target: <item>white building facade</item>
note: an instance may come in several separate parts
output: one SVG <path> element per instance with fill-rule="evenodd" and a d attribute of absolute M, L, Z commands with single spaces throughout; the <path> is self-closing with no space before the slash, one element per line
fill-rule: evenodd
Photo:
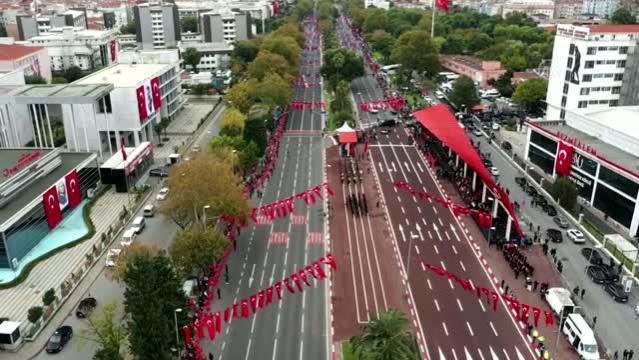
<path fill-rule="evenodd" d="M 583 0 L 583 13 L 588 14 L 593 14 L 602 17 L 608 18 L 618 9 L 621 4 L 621 0 Z"/>
<path fill-rule="evenodd" d="M 621 105 L 639 105 L 639 100 L 633 100 L 631 96 L 622 99 L 622 86 L 627 93 L 637 93 L 639 89 L 630 79 L 635 77 L 636 69 L 630 69 L 627 65 L 630 56 L 634 58 L 639 37 L 639 25 L 592 25 L 588 26 L 558 25 L 554 43 L 547 97 L 547 120 L 564 120 L 567 112 L 585 113 Z"/>
<path fill-rule="evenodd" d="M 234 46 L 225 42 L 217 43 L 196 43 L 190 42 L 180 46 L 180 51 L 183 52 L 190 48 L 195 48 L 201 56 L 199 64 L 197 66 L 197 70 L 201 72 L 215 72 L 218 70 L 225 70 L 228 66 L 229 58 Z M 189 67 L 187 70 L 194 70 Z"/>
<path fill-rule="evenodd" d="M 504 4 L 502 10 L 502 16 L 506 17 L 509 13 L 516 12 L 523 13 L 531 17 L 538 17 L 553 18 L 555 9 L 555 4 L 553 0 L 511 0 Z"/>

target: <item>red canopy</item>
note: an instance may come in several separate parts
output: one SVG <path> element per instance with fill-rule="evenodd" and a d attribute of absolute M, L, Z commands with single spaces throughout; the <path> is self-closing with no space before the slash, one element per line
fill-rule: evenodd
<path fill-rule="evenodd" d="M 415 118 L 438 139 L 445 145 L 452 149 L 468 166 L 472 168 L 488 187 L 497 199 L 502 202 L 511 216 L 516 230 L 520 236 L 523 235 L 515 213 L 514 208 L 503 188 L 498 187 L 489 171 L 485 167 L 480 157 L 472 145 L 465 132 L 447 106 L 443 104 L 433 106 L 414 112 Z"/>
<path fill-rule="evenodd" d="M 346 144 L 357 143 L 357 134 L 355 131 L 349 132 L 351 131 L 347 132 L 339 132 L 339 143 L 342 144 Z"/>

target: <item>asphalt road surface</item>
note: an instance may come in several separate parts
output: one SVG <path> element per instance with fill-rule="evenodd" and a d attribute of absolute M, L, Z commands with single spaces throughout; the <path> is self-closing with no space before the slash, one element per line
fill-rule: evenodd
<path fill-rule="evenodd" d="M 226 330 L 212 342 L 201 342 L 206 355 L 209 351 L 218 359 L 242 360 L 255 359 L 326 359 L 328 352 L 326 282 L 319 282 L 301 295 L 284 296 L 282 301 L 266 307 L 248 319 L 236 319 L 226 326 Z M 229 305 L 257 292 L 284 278 L 305 265 L 316 260 L 326 252 L 326 246 L 323 240 L 324 220 L 321 203 L 309 207 L 298 201 L 294 214 L 271 223 L 243 228 L 239 237 L 237 250 L 229 259 L 230 283 L 220 285 L 222 300 L 212 303 L 212 311 L 218 311 Z M 291 110 L 280 148 L 278 161 L 269 180 L 264 187 L 262 198 L 252 197 L 254 207 L 293 195 L 323 182 L 323 166 L 322 115 L 319 109 Z M 319 73 L 320 50 L 305 50 L 301 64 L 315 62 L 313 66 L 303 66 L 301 73 L 305 75 L 307 82 L 317 86 L 295 89 L 295 100 L 317 102 L 322 100 L 321 88 L 314 75 Z M 316 37 L 311 45 L 321 47 Z"/>

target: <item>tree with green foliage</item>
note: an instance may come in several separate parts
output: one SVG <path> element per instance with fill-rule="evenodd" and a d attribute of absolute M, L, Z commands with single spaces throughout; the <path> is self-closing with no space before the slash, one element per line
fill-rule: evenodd
<path fill-rule="evenodd" d="M 378 52 L 383 56 L 383 61 L 387 64 L 391 55 L 392 49 L 395 43 L 395 39 L 392 35 L 387 32 L 383 30 L 377 30 L 368 36 L 368 40 L 371 44 L 373 51 Z"/>
<path fill-rule="evenodd" d="M 551 188 L 551 193 L 553 197 L 561 206 L 570 211 L 574 209 L 577 200 L 577 196 L 578 192 L 575 183 L 568 177 L 561 176 L 556 179 Z"/>
<path fill-rule="evenodd" d="M 468 50 L 473 53 L 480 51 L 489 47 L 495 42 L 487 33 L 480 32 L 473 35 L 468 41 Z"/>
<path fill-rule="evenodd" d="M 251 96 L 258 101 L 265 104 L 283 107 L 289 103 L 293 95 L 293 88 L 290 81 L 287 81 L 278 74 L 274 73 L 267 74 L 260 83 L 252 89 Z"/>
<path fill-rule="evenodd" d="M 330 105 L 330 110 L 336 113 L 345 111 L 352 112 L 352 106 L 349 95 L 350 91 L 349 83 L 345 81 L 341 81 L 336 84 L 334 95 L 334 98 Z"/>
<path fill-rule="evenodd" d="M 30 323 L 34 324 L 38 322 L 44 313 L 43 307 L 39 306 L 34 306 L 28 309 L 28 311 L 27 318 Z"/>
<path fill-rule="evenodd" d="M 269 106 L 262 104 L 256 104 L 251 109 L 248 114 L 243 134 L 243 138 L 246 143 L 250 143 L 252 142 L 256 144 L 258 151 L 258 156 L 263 156 L 267 142 L 266 128 L 267 123 L 270 119 L 271 113 L 269 110 Z"/>
<path fill-rule="evenodd" d="M 295 38 L 281 34 L 273 34 L 265 37 L 260 47 L 261 51 L 268 51 L 274 54 L 278 54 L 285 58 L 290 66 L 294 68 L 298 67 L 302 50 Z"/>
<path fill-rule="evenodd" d="M 363 30 L 367 33 L 371 33 L 377 30 L 385 30 L 387 25 L 386 10 L 382 9 L 372 8 L 370 9 L 366 9 L 365 12 L 366 16 L 363 25 Z"/>
<path fill-rule="evenodd" d="M 244 141 L 239 151 L 238 158 L 238 162 L 237 166 L 240 171 L 244 176 L 252 172 L 255 166 L 258 164 L 260 156 L 260 152 L 257 145 L 253 142 L 248 142 Z"/>
<path fill-rule="evenodd" d="M 344 81 L 349 82 L 356 78 L 365 75 L 364 65 L 362 59 L 353 52 L 347 49 L 342 48 L 338 48 L 324 52 L 324 63 L 320 71 L 323 77 L 325 77 L 329 82 L 330 87 L 334 88 L 339 81 Z"/>
<path fill-rule="evenodd" d="M 180 230 L 169 247 L 169 254 L 171 262 L 179 274 L 184 278 L 199 275 L 205 271 L 208 265 L 220 259 L 229 243 L 228 238 L 219 230 L 212 226 L 200 224 L 195 224 L 185 230 Z M 207 216 L 207 220 L 212 219 Z"/>
<path fill-rule="evenodd" d="M 81 68 L 77 66 L 73 65 L 71 66 L 65 70 L 64 74 L 64 78 L 70 83 L 71 83 L 82 78 L 83 76 L 83 72 Z"/>
<path fill-rule="evenodd" d="M 129 342 L 129 350 L 137 360 L 172 360 L 176 357 L 172 350 L 180 345 L 176 343 L 174 318 L 176 309 L 184 307 L 186 297 L 182 289 L 182 284 L 168 258 L 161 256 L 150 257 L 139 256 L 132 259 L 127 268 L 124 278 L 125 287 L 124 296 L 125 310 L 128 316 Z M 178 312 L 178 326 L 184 325 L 186 312 Z"/>
<path fill-rule="evenodd" d="M 298 21 L 302 21 L 306 16 L 310 15 L 313 10 L 314 5 L 312 1 L 310 0 L 299 0 L 295 6 L 294 11 L 295 16 L 297 17 Z"/>
<path fill-rule="evenodd" d="M 190 69 L 194 71 L 196 73 L 198 73 L 198 69 L 197 66 L 200 62 L 202 55 L 197 49 L 190 47 L 184 51 L 183 56 L 184 63 L 186 66 L 190 66 Z"/>
<path fill-rule="evenodd" d="M 543 100 L 545 99 L 547 93 L 548 81 L 542 78 L 534 78 L 522 82 L 518 84 L 512 97 L 513 102 L 525 108 L 530 114 L 539 115 L 544 106 Z"/>
<path fill-rule="evenodd" d="M 248 66 L 248 76 L 259 81 L 263 80 L 267 74 L 274 73 L 282 76 L 291 75 L 291 66 L 284 57 L 279 54 L 273 53 L 267 50 L 261 50 L 256 57 Z"/>
<path fill-rule="evenodd" d="M 351 338 L 350 342 L 355 353 L 360 359 L 399 360 L 417 360 L 419 357 L 416 347 L 415 340 L 410 330 L 408 321 L 405 315 L 392 308 L 387 312 L 375 314 L 370 321 L 361 325 L 361 333 Z"/>
<path fill-rule="evenodd" d="M 184 33 L 188 32 L 192 32 L 194 33 L 198 32 L 198 21 L 196 17 L 190 16 L 185 16 L 180 20 L 182 32 Z"/>
<path fill-rule="evenodd" d="M 253 87 L 257 85 L 257 81 L 253 79 L 241 82 L 234 85 L 229 89 L 224 97 L 227 106 L 231 107 L 235 107 L 243 113 L 247 113 L 250 108 L 253 104 L 253 100 L 251 97 L 251 92 Z"/>
<path fill-rule="evenodd" d="M 58 77 L 53 77 L 51 83 L 54 84 L 64 84 L 68 83 L 67 79 L 66 78 L 61 76 L 56 76 Z"/>
<path fill-rule="evenodd" d="M 220 129 L 220 135 L 223 135 L 233 137 L 238 136 L 242 136 L 244 129 L 246 121 L 246 116 L 238 110 L 233 108 L 231 108 L 226 110 L 222 118 Z"/>
<path fill-rule="evenodd" d="M 356 127 L 356 122 L 353 113 L 350 111 L 342 111 L 334 114 L 334 121 L 336 126 L 339 127 L 346 123 L 351 127 L 354 128 Z"/>
<path fill-rule="evenodd" d="M 36 75 L 26 75 L 24 76 L 25 82 L 27 85 L 46 84 L 47 84 L 46 79 L 40 75 L 34 74 Z"/>
<path fill-rule="evenodd" d="M 254 60 L 259 52 L 259 48 L 254 40 L 241 40 L 235 42 L 233 50 L 231 54 L 232 58 L 240 59 L 244 64 L 248 64 Z"/>
<path fill-rule="evenodd" d="M 196 84 L 191 87 L 191 94 L 199 96 L 208 94 L 209 91 L 211 87 L 209 84 L 203 83 L 198 83 L 200 84 Z"/>
<path fill-rule="evenodd" d="M 87 319 L 87 326 L 79 331 L 79 337 L 82 342 L 82 346 L 86 342 L 92 342 L 98 345 L 98 349 L 94 355 L 92 360 L 125 360 L 121 352 L 127 343 L 128 332 L 125 321 L 120 314 L 118 300 L 113 300 L 103 306 L 100 314 L 93 313 Z"/>
<path fill-rule="evenodd" d="M 132 21 L 122 26 L 119 28 L 121 34 L 130 34 L 135 35 L 136 33 L 136 23 Z"/>
<path fill-rule="evenodd" d="M 432 42 L 429 34 L 423 31 L 410 31 L 401 35 L 394 45 L 391 55 L 391 62 L 401 64 L 403 75 L 407 77 L 414 71 L 427 77 L 431 78 L 435 76 L 439 70 L 440 65 L 439 60 L 439 55 Z"/>
<path fill-rule="evenodd" d="M 54 302 L 56 301 L 57 297 L 55 293 L 55 289 L 51 288 L 45 292 L 42 298 L 43 303 L 45 306 L 49 306 L 50 305 Z"/>
<path fill-rule="evenodd" d="M 637 24 L 637 20 L 636 18 L 627 7 L 620 7 L 615 11 L 609 21 L 613 24 Z"/>
<path fill-rule="evenodd" d="M 511 71 L 507 71 L 497 79 L 492 79 L 488 81 L 488 84 L 492 86 L 499 91 L 502 96 L 509 98 L 511 97 L 514 91 L 514 87 L 512 83 L 512 78 L 513 74 Z"/>
<path fill-rule="evenodd" d="M 465 76 L 461 76 L 454 81 L 451 92 L 448 95 L 449 100 L 456 106 L 460 109 L 470 110 L 474 106 L 480 103 L 480 99 L 477 93 L 476 87 L 473 81 L 469 78 Z"/>

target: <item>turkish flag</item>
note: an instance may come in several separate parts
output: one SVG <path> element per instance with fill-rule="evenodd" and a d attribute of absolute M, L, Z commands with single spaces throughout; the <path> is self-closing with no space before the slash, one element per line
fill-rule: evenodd
<path fill-rule="evenodd" d="M 161 105 L 161 97 L 160 90 L 159 77 L 156 77 L 151 80 L 151 87 L 152 91 L 154 108 L 157 109 L 155 110 L 160 109 Z"/>
<path fill-rule="evenodd" d="M 62 213 L 59 202 L 57 188 L 55 185 L 48 190 L 43 194 L 43 202 L 45 214 L 47 221 L 49 229 L 53 229 L 61 222 L 62 218 Z"/>
<path fill-rule="evenodd" d="M 449 9 L 449 0 L 435 0 L 435 6 L 440 9 L 446 11 L 450 10 Z"/>
<path fill-rule="evenodd" d="M 279 6 L 279 5 L 277 1 L 273 1 L 272 5 L 273 7 L 273 14 L 276 15 L 278 14 Z"/>
<path fill-rule="evenodd" d="M 82 198 L 79 181 L 78 180 L 78 175 L 76 169 L 73 169 L 69 174 L 65 176 L 65 180 L 69 201 L 69 207 L 72 209 L 76 207 L 80 203 Z"/>
<path fill-rule="evenodd" d="M 559 146 L 559 150 L 557 154 L 555 165 L 555 169 L 557 174 L 561 176 L 568 176 L 570 173 L 573 153 L 574 151 L 573 147 L 563 141 L 560 141 Z"/>
<path fill-rule="evenodd" d="M 121 151 L 124 162 L 125 161 L 127 160 L 127 155 L 125 147 L 125 142 L 123 136 L 121 139 Z"/>
<path fill-rule="evenodd" d="M 145 105 L 145 101 L 144 84 L 136 89 L 137 103 L 138 103 L 139 117 L 141 123 L 143 123 L 147 118 L 148 117 L 146 104 Z"/>
<path fill-rule="evenodd" d="M 110 42 L 111 58 L 111 62 L 115 62 L 117 57 L 117 43 L 115 39 Z"/>

